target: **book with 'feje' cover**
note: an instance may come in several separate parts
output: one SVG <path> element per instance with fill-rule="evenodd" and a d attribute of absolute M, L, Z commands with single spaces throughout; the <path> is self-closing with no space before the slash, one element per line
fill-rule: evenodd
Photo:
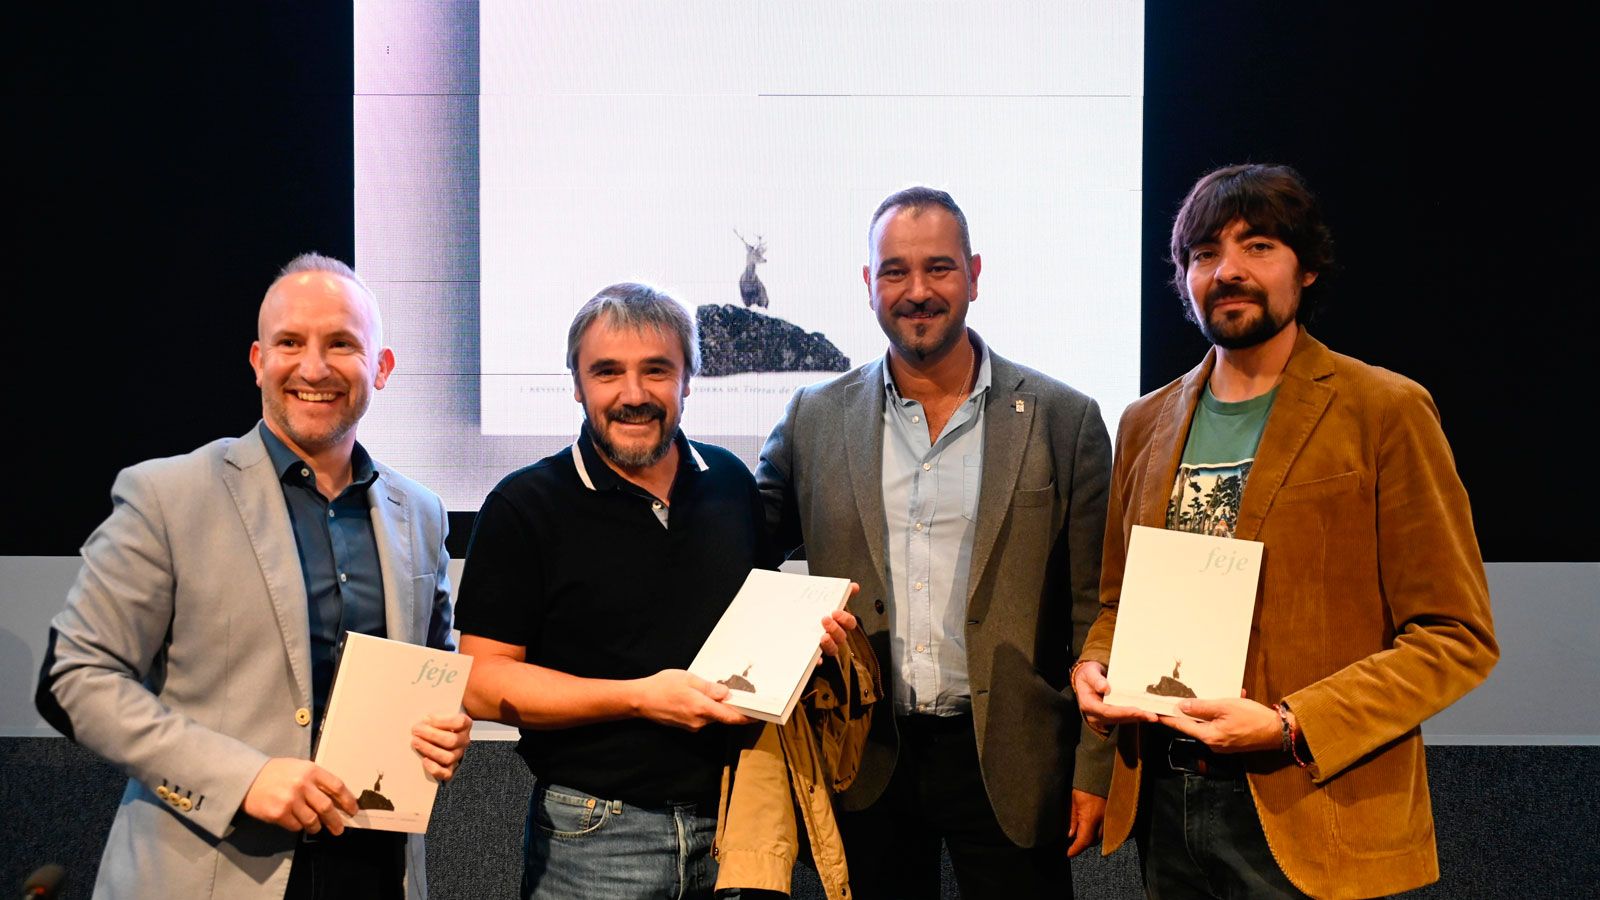
<path fill-rule="evenodd" d="M 420 755 L 411 746 L 413 727 L 430 715 L 452 715 L 459 712 L 473 658 L 448 651 L 349 632 L 341 641 L 341 651 L 313 761 L 340 778 L 357 798 L 358 814 L 344 817 L 348 825 L 379 830 L 425 833 L 439 783 L 425 772 Z"/>
<path fill-rule="evenodd" d="M 821 619 L 844 607 L 850 592 L 850 580 L 753 569 L 688 669 L 691 673 L 709 681 L 721 683 L 731 689 L 725 702 L 750 717 L 780 724 L 788 720 L 820 656 L 819 641 L 823 634 Z"/>

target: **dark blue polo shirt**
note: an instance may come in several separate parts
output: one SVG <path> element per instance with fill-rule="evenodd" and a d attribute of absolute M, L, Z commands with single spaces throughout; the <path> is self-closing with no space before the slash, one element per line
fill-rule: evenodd
<path fill-rule="evenodd" d="M 633 679 L 688 666 L 753 567 L 777 565 L 764 534 L 762 501 L 748 467 L 729 451 L 676 436 L 680 463 L 666 505 L 619 475 L 599 457 L 585 428 L 574 449 L 570 447 L 506 477 L 487 497 L 476 522 L 458 595 L 457 624 L 463 633 L 525 647 L 527 662 L 585 678 Z M 727 730 L 716 725 L 694 733 L 637 718 L 554 730 L 523 729 L 518 751 L 536 777 L 603 798 L 656 807 L 676 802 L 716 802 L 726 746 Z"/>
<path fill-rule="evenodd" d="M 381 568 L 367 494 L 378 475 L 366 450 L 356 443 L 352 456 L 353 482 L 330 502 L 318 491 L 313 469 L 284 444 L 264 423 L 257 426 L 281 483 L 295 537 L 308 600 L 311 653 L 314 721 L 319 729 L 334 673 L 340 637 L 348 631 L 386 637 L 386 622 Z"/>

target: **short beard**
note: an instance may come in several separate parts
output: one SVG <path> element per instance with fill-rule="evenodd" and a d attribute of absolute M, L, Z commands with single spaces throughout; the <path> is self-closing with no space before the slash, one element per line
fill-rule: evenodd
<path fill-rule="evenodd" d="M 1238 350 L 1257 346 L 1273 338 L 1293 321 L 1292 317 L 1284 321 L 1279 321 L 1273 317 L 1265 293 L 1259 289 L 1242 285 L 1223 285 L 1208 292 L 1202 309 L 1198 314 L 1194 311 L 1193 304 L 1186 304 L 1186 308 L 1206 339 L 1215 346 L 1225 349 Z M 1261 313 L 1251 324 L 1238 331 L 1226 331 L 1213 322 L 1209 309 L 1215 303 L 1232 298 L 1244 298 L 1256 303 Z"/>
<path fill-rule="evenodd" d="M 633 424 L 654 421 L 662 422 L 662 438 L 655 446 L 638 449 L 619 448 L 609 440 L 603 428 L 591 426 L 591 436 L 594 444 L 605 456 L 618 466 L 629 469 L 639 469 L 651 466 L 663 459 L 671 449 L 676 435 L 677 427 L 667 428 L 666 410 L 658 404 L 648 403 L 624 407 L 605 413 L 605 420 Z"/>
<path fill-rule="evenodd" d="M 338 445 L 355 430 L 368 405 L 364 402 L 359 409 L 345 411 L 326 433 L 308 433 L 296 427 L 289 414 L 286 401 L 275 392 L 264 391 L 264 417 L 278 425 L 282 432 L 302 452 L 313 455 Z"/>

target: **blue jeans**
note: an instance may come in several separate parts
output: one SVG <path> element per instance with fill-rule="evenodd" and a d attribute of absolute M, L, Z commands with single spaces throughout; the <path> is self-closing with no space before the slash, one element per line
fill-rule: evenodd
<path fill-rule="evenodd" d="M 522 893 L 525 900 L 642 900 L 660 898 L 712 898 L 717 868 L 711 854 L 716 824 L 715 810 L 700 810 L 693 804 L 654 809 L 630 805 L 540 781 L 535 783 L 525 830 Z"/>

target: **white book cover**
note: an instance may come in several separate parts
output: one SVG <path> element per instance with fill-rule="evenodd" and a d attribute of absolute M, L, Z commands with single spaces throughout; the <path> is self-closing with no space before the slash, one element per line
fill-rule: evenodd
<path fill-rule="evenodd" d="M 1257 596 L 1263 545 L 1259 542 L 1134 525 L 1130 541 L 1107 676 L 1111 687 L 1105 699 L 1108 704 L 1133 707 L 1166 715 L 1181 715 L 1177 704 L 1186 698 L 1238 698 L 1242 684 L 1251 621 Z"/>
<path fill-rule="evenodd" d="M 354 817 L 342 814 L 349 826 L 420 834 L 426 831 L 439 783 L 425 772 L 419 755 L 411 746 L 413 726 L 430 715 L 451 715 L 459 713 L 473 658 L 452 652 L 351 632 L 345 636 L 313 761 L 339 777 L 356 797 L 359 809 Z"/>
<path fill-rule="evenodd" d="M 823 635 L 822 618 L 843 607 L 849 596 L 850 580 L 753 569 L 688 669 L 691 673 L 710 681 L 728 685 L 731 693 L 725 702 L 752 718 L 781 724 L 787 722 L 820 656 L 819 641 Z"/>

